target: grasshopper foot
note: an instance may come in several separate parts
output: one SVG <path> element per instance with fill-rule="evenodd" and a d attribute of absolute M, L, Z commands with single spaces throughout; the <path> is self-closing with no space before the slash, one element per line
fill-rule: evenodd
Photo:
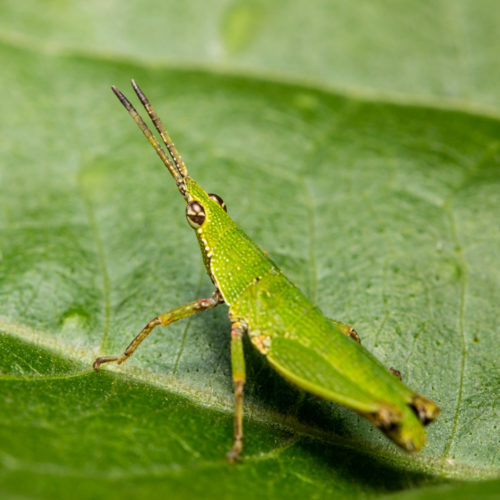
<path fill-rule="evenodd" d="M 226 458 L 228 462 L 232 464 L 241 461 L 242 444 L 242 440 L 240 439 L 236 439 L 231 450 L 226 454 Z"/>
<path fill-rule="evenodd" d="M 117 362 L 117 364 L 120 364 L 125 359 L 121 359 L 124 357 L 122 356 L 102 356 L 104 357 L 100 357 L 95 360 L 92 366 L 95 371 L 98 371 L 101 365 L 105 363 L 112 362 Z"/>

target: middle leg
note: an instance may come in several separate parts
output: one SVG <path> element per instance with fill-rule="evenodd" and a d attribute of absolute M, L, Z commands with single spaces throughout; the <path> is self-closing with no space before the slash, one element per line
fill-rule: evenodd
<path fill-rule="evenodd" d="M 246 379 L 242 337 L 246 330 L 244 326 L 241 322 L 237 321 L 232 324 L 231 335 L 231 351 L 232 373 L 234 388 L 235 407 L 234 410 L 234 439 L 233 446 L 226 456 L 229 462 L 233 463 L 239 460 L 243 445 L 243 389 Z"/>

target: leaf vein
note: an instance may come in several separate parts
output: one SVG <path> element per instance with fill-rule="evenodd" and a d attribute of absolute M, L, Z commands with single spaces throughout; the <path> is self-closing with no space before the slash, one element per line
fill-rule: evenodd
<path fill-rule="evenodd" d="M 459 313 L 458 326 L 460 334 L 460 367 L 458 388 L 458 392 L 450 435 L 444 449 L 443 458 L 449 457 L 452 445 L 457 433 L 459 419 L 462 405 L 467 353 L 467 348 L 464 323 L 466 291 L 466 282 L 467 270 L 465 260 L 458 236 L 455 218 L 450 205 L 452 197 L 450 197 L 443 206 L 448 219 L 452 238 L 455 248 L 455 252 L 460 272 L 459 285 Z"/>
<path fill-rule="evenodd" d="M 104 303 L 104 317 L 103 332 L 100 345 L 100 351 L 104 351 L 106 347 L 109 333 L 111 311 L 110 296 L 110 281 L 103 244 L 99 229 L 92 204 L 88 195 L 85 190 L 84 183 L 81 176 L 82 172 L 81 169 L 77 177 L 78 191 L 82 199 L 88 221 L 95 244 L 102 280 L 102 287 Z"/>

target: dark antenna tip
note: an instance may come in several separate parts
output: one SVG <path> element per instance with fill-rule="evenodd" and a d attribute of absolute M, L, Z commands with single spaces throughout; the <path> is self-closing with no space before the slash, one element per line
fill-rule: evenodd
<path fill-rule="evenodd" d="M 131 79 L 131 84 L 136 94 L 141 102 L 144 106 L 150 106 L 149 100 L 147 98 L 141 89 L 137 84 L 134 79 Z"/>
<path fill-rule="evenodd" d="M 181 177 L 187 177 L 187 169 L 181 157 L 159 117 L 146 96 L 137 84 L 134 79 L 131 79 L 131 84 L 137 96 L 146 110 L 154 125 L 161 137 Z"/>
<path fill-rule="evenodd" d="M 111 88 L 113 92 L 119 100 L 120 102 L 126 109 L 155 150 L 165 165 L 179 184 L 179 183 L 183 176 L 176 164 L 174 165 L 170 160 L 158 141 L 131 103 L 119 89 L 112 84 Z M 139 97 L 139 99 L 141 94 L 137 93 Z M 132 84 L 135 84 L 134 80 Z"/>
<path fill-rule="evenodd" d="M 124 107 L 130 112 L 132 111 L 135 112 L 135 110 L 130 102 L 124 95 L 116 86 L 112 85 L 111 88 L 114 93 Z"/>

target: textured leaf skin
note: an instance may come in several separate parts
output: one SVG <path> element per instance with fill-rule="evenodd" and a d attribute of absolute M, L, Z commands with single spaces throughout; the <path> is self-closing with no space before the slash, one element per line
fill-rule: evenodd
<path fill-rule="evenodd" d="M 220 1 L 209 10 L 203 1 L 80 2 L 1 1 L 2 117 L 0 140 L 0 326 L 2 331 L 0 409 L 0 498 L 198 498 L 371 498 L 390 492 L 416 497 L 429 478 L 481 479 L 500 475 L 498 444 L 500 257 L 499 63 L 498 2 L 494 0 L 383 2 L 321 1 L 313 8 L 306 2 L 267 2 L 259 14 L 252 2 Z M 293 390 L 247 342 L 246 461 L 230 471 L 222 457 L 230 445 L 232 405 L 227 312 L 225 306 L 157 332 L 118 373 L 92 374 L 86 370 L 99 353 L 119 352 L 148 319 L 180 304 L 211 293 L 211 284 L 201 267 L 196 241 L 187 227 L 175 188 L 108 91 L 111 83 L 125 87 L 131 76 L 144 83 L 200 185 L 223 195 L 233 217 L 325 314 L 348 322 L 358 330 L 364 345 L 386 365 L 400 369 L 404 380 L 436 401 L 444 412 L 428 430 L 428 443 L 420 454 L 404 454 L 369 423 L 343 407 Z M 228 57 L 218 35 L 245 9 L 255 13 L 258 29 Z M 450 498 L 485 498 L 479 482 L 473 489 L 454 481 Z M 182 448 L 174 438 L 177 429 L 190 429 L 181 436 L 199 455 Z M 283 449 L 278 430 L 287 429 L 296 443 Z M 98 249 L 99 235 L 109 286 L 106 294 Z M 498 498 L 499 482 L 489 487 L 490 498 Z M 176 393 L 188 398 L 178 406 Z"/>
<path fill-rule="evenodd" d="M 278 372 L 295 385 L 314 394 L 352 408 L 379 426 L 395 442 L 408 451 L 420 450 L 425 443 L 425 432 L 412 407 L 415 398 L 421 398 L 431 410 L 433 420 L 439 412 L 436 406 L 410 390 L 357 342 L 345 335 L 285 277 L 273 262 L 235 223 L 220 205 L 209 198 L 208 194 L 190 177 L 185 178 L 186 199 L 197 201 L 204 207 L 205 217 L 203 224 L 195 229 L 205 265 L 212 280 L 230 307 L 231 322 L 242 321 L 254 345 Z"/>

